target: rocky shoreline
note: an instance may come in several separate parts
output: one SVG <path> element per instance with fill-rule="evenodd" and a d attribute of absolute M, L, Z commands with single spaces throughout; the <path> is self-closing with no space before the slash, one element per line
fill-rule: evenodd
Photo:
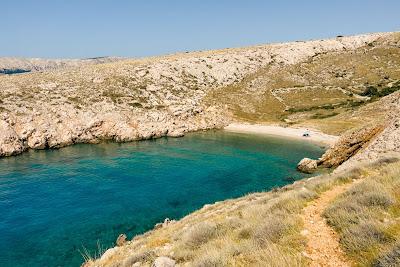
<path fill-rule="evenodd" d="M 145 122 L 138 125 L 138 122 L 120 114 L 108 114 L 96 115 L 81 113 L 68 117 L 69 121 L 63 123 L 61 118 L 56 128 L 50 128 L 48 123 L 44 120 L 36 120 L 32 126 L 31 121 L 15 120 L 14 118 L 5 116 L 0 121 L 0 156 L 12 156 L 17 155 L 29 149 L 51 149 L 60 148 L 74 144 L 81 143 L 90 143 L 95 144 L 103 141 L 110 140 L 117 142 L 128 142 L 158 138 L 166 136 L 171 137 L 183 137 L 185 133 L 211 129 L 216 129 L 226 127 L 227 121 L 217 111 L 213 111 L 209 108 L 206 114 L 200 113 L 189 120 L 181 120 L 173 118 L 166 118 L 161 122 Z"/>

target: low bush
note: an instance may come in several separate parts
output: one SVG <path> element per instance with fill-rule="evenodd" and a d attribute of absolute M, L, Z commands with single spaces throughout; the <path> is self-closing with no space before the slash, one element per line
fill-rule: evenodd
<path fill-rule="evenodd" d="M 391 238 L 387 235 L 383 229 L 377 224 L 369 222 L 362 222 L 359 224 L 354 225 L 349 228 L 344 230 L 340 241 L 341 243 L 348 253 L 355 254 L 363 253 L 373 250 L 378 246 L 385 243 L 389 242 Z"/>
<path fill-rule="evenodd" d="M 149 262 L 153 261 L 156 257 L 156 255 L 154 251 L 143 251 L 145 252 L 141 252 L 131 255 L 127 258 L 125 260 L 122 265 L 122 267 L 130 267 L 134 264 L 138 262 Z"/>
<path fill-rule="evenodd" d="M 294 230 L 294 224 L 288 220 L 291 218 L 286 218 L 282 216 L 276 215 L 278 216 L 272 216 L 265 219 L 263 223 L 259 225 L 255 231 L 254 237 L 256 242 L 262 246 L 269 244 L 270 242 L 277 243 L 285 235 L 289 234 L 290 230 Z"/>
<path fill-rule="evenodd" d="M 224 264 L 223 260 L 220 254 L 215 252 L 209 252 L 205 254 L 204 254 L 199 257 L 195 259 L 192 266 L 197 267 L 222 267 L 227 265 L 225 264 Z"/>
<path fill-rule="evenodd" d="M 217 227 L 214 223 L 204 222 L 203 222 L 196 225 L 195 225 L 186 232 L 183 238 L 185 244 L 190 247 L 194 248 L 199 246 L 207 242 L 211 239 L 216 236 L 217 232 Z"/>

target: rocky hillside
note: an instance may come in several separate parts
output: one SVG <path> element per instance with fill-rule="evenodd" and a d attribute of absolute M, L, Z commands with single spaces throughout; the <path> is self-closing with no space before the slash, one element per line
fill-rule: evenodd
<path fill-rule="evenodd" d="M 266 45 L 244 48 L 188 53 L 137 60 L 128 60 L 61 69 L 15 75 L 0 75 L 0 156 L 14 155 L 29 149 L 57 148 L 79 142 L 98 142 L 102 140 L 129 141 L 167 136 L 182 136 L 185 132 L 225 126 L 231 120 L 248 120 L 260 122 L 275 122 L 300 125 L 311 121 L 312 125 L 327 132 L 340 133 L 365 119 L 347 122 L 346 117 L 357 108 L 397 89 L 400 80 L 399 65 L 399 43 L 400 37 L 398 33 L 382 33 L 313 41 Z"/>
<path fill-rule="evenodd" d="M 370 120 L 378 117 L 382 118 L 386 112 L 383 107 L 376 110 L 374 115 L 365 113 L 362 117 L 353 116 L 352 112 L 357 111 L 359 106 L 362 106 L 400 89 L 400 33 L 396 33 L 383 36 L 358 47 L 320 52 L 290 65 L 276 64 L 267 65 L 238 83 L 227 87 L 221 87 L 211 93 L 207 99 L 210 103 L 221 102 L 227 104 L 234 117 L 238 120 L 260 123 L 276 123 L 284 121 L 293 125 L 312 126 L 329 133 L 338 135 L 351 128 L 365 124 L 364 119 Z M 280 62 L 279 58 L 274 58 L 275 62 Z"/>

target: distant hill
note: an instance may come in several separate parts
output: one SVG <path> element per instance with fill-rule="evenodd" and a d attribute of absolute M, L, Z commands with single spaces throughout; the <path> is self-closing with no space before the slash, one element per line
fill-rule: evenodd
<path fill-rule="evenodd" d="M 30 58 L 2 57 L 0 57 L 0 74 L 14 74 L 35 71 L 53 70 L 56 69 L 70 67 L 76 67 L 85 65 L 96 64 L 118 61 L 124 59 L 117 57 L 101 57 L 82 59 L 52 59 Z"/>

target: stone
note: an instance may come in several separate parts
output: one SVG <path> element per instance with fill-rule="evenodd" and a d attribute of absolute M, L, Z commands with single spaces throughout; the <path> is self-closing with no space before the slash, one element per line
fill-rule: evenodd
<path fill-rule="evenodd" d="M 25 148 L 19 137 L 12 127 L 5 121 L 0 121 L 0 156 L 9 156 L 21 153 Z"/>
<path fill-rule="evenodd" d="M 310 173 L 314 172 L 317 168 L 318 167 L 317 162 L 318 161 L 308 158 L 304 158 L 298 163 L 297 168 L 297 169 L 305 173 Z"/>
<path fill-rule="evenodd" d="M 100 260 L 105 262 L 107 261 L 117 253 L 118 249 L 117 247 L 113 247 L 115 248 L 111 248 L 105 251 L 101 257 Z"/>
<path fill-rule="evenodd" d="M 174 267 L 175 265 L 175 260 L 172 259 L 168 257 L 162 256 L 156 259 L 153 264 L 152 267 Z"/>
<path fill-rule="evenodd" d="M 117 239 L 116 241 L 116 245 L 118 246 L 122 246 L 126 243 L 127 239 L 127 236 L 124 234 L 120 234 Z"/>
<path fill-rule="evenodd" d="M 175 137 L 175 138 L 179 137 L 183 137 L 184 135 L 184 131 L 182 130 L 171 130 L 173 131 L 168 131 L 167 136 L 170 137 Z"/>

